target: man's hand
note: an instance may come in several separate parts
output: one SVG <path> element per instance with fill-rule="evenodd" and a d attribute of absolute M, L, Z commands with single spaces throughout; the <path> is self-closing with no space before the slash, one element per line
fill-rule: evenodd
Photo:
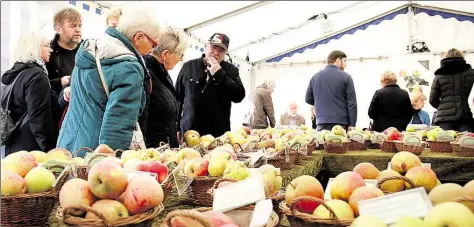
<path fill-rule="evenodd" d="M 71 76 L 65 76 L 61 78 L 61 82 L 62 86 L 69 86 L 70 84 L 70 80 Z"/>
<path fill-rule="evenodd" d="M 70 100 L 70 87 L 67 87 L 64 89 L 63 96 L 64 101 L 68 102 L 69 104 Z"/>
<path fill-rule="evenodd" d="M 221 67 L 219 63 L 215 58 L 211 57 L 209 57 L 207 61 L 208 62 L 210 66 L 207 66 L 207 70 L 208 69 L 212 76 L 220 69 L 221 69 Z"/>

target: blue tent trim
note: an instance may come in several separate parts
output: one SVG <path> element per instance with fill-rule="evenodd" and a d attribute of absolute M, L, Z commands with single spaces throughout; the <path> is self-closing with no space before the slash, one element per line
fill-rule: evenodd
<path fill-rule="evenodd" d="M 377 25 L 386 20 L 391 20 L 396 16 L 400 14 L 407 14 L 408 12 L 408 7 L 406 7 L 387 15 L 372 21 L 366 23 L 335 35 L 319 41 L 300 48 L 295 50 L 276 57 L 270 59 L 265 62 L 269 63 L 282 61 L 281 60 L 286 57 L 290 57 L 297 53 L 302 53 L 307 49 L 313 49 L 320 45 L 325 44 L 326 44 L 330 41 L 336 39 L 336 40 L 341 38 L 346 35 L 351 35 L 355 33 L 356 31 L 361 30 L 366 30 L 369 26 L 373 25 Z"/>
<path fill-rule="evenodd" d="M 464 21 L 469 21 L 474 23 L 474 17 L 472 16 L 463 15 L 445 12 L 431 9 L 419 8 L 414 8 L 414 10 L 415 14 L 424 13 L 425 13 L 430 16 L 440 16 L 445 19 L 454 18 L 459 21 L 461 22 Z"/>

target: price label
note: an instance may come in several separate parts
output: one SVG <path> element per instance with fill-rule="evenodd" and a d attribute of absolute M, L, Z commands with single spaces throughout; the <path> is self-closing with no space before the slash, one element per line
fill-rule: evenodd
<path fill-rule="evenodd" d="M 350 137 L 350 139 L 359 143 L 363 143 L 362 144 L 365 142 L 364 137 L 362 134 L 354 132 Z"/>
<path fill-rule="evenodd" d="M 421 146 L 422 144 L 422 139 L 415 135 L 410 135 L 409 137 L 408 135 L 404 141 L 405 146 L 406 145 L 415 146 Z"/>
<path fill-rule="evenodd" d="M 258 160 L 264 156 L 264 150 L 263 148 L 258 151 L 251 154 L 250 159 L 250 165 L 253 166 Z"/>
<path fill-rule="evenodd" d="M 464 136 L 461 140 L 460 145 L 461 147 L 468 148 L 473 148 L 474 150 L 474 138 L 466 136 Z"/>
<path fill-rule="evenodd" d="M 213 207 L 213 211 L 218 212 L 224 212 L 239 208 L 248 205 L 252 204 L 258 201 L 265 200 L 265 194 L 263 182 L 263 176 L 260 174 L 256 174 L 249 177 L 242 181 L 237 182 L 220 188 L 215 189 L 214 194 Z"/>
<path fill-rule="evenodd" d="M 182 196 L 192 182 L 193 180 L 192 178 L 188 178 L 182 171 L 181 169 L 183 168 L 185 162 L 181 162 L 171 173 L 170 175 L 172 175 L 178 192 L 179 197 L 180 196 Z"/>
<path fill-rule="evenodd" d="M 446 142 L 450 142 L 454 140 L 454 136 L 450 135 L 452 134 L 448 132 L 438 132 L 437 138 L 436 139 L 437 141 Z"/>
<path fill-rule="evenodd" d="M 383 196 L 370 199 L 364 200 L 358 202 L 359 211 L 360 215 L 372 215 L 377 217 L 384 221 L 388 225 L 396 222 L 401 217 L 409 216 L 423 218 L 429 211 L 433 207 L 425 189 L 422 187 Z"/>
<path fill-rule="evenodd" d="M 268 200 L 262 200 L 257 202 L 255 206 L 255 208 L 252 214 L 252 218 L 249 227 L 256 227 L 265 226 L 270 218 L 273 210 L 273 205 L 271 199 L 266 199 Z"/>

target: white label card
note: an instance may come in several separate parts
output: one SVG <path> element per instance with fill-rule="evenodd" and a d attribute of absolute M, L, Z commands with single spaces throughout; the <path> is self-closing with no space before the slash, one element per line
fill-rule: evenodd
<path fill-rule="evenodd" d="M 460 145 L 461 147 L 470 148 L 474 148 L 474 138 L 466 136 L 464 136 L 461 140 Z"/>
<path fill-rule="evenodd" d="M 176 186 L 177 190 L 179 196 L 183 195 L 186 190 L 192 182 L 193 180 L 192 178 L 188 178 L 181 170 L 182 169 L 185 162 L 181 162 L 178 166 L 174 168 L 170 175 L 172 175 Z"/>
<path fill-rule="evenodd" d="M 335 178 L 330 178 L 326 187 L 324 197 L 325 200 L 331 200 L 332 198 L 330 193 L 331 189 L 332 182 L 333 182 Z M 365 186 L 375 188 L 377 187 L 377 180 L 369 179 L 364 179 L 365 183 Z"/>
<path fill-rule="evenodd" d="M 437 141 L 441 141 L 450 142 L 454 140 L 454 136 L 451 133 L 447 132 L 438 132 L 438 134 L 436 138 Z"/>
<path fill-rule="evenodd" d="M 253 166 L 260 158 L 264 156 L 264 149 L 260 149 L 260 150 L 251 154 L 250 159 L 250 165 Z"/>
<path fill-rule="evenodd" d="M 237 182 L 220 188 L 215 189 L 214 194 L 213 207 L 213 211 L 220 212 L 224 212 L 239 208 L 256 202 L 261 200 L 265 200 L 265 194 L 263 182 L 263 176 L 260 174 L 256 174 L 250 177 L 249 177 L 242 181 Z"/>
<path fill-rule="evenodd" d="M 422 139 L 415 135 L 410 135 L 404 140 L 404 144 L 406 145 L 417 146 L 421 146 L 422 144 Z"/>
<path fill-rule="evenodd" d="M 431 163 L 422 163 L 423 166 L 426 167 L 430 168 L 431 170 Z M 391 162 L 389 162 L 387 166 L 387 170 L 391 170 Z"/>
<path fill-rule="evenodd" d="M 266 199 L 268 200 L 262 200 L 257 202 L 255 206 L 255 208 L 253 212 L 251 221 L 249 227 L 254 227 L 265 226 L 269 219 L 270 219 L 273 209 L 273 204 L 271 199 Z"/>
<path fill-rule="evenodd" d="M 350 139 L 359 143 L 363 143 L 362 144 L 365 142 L 364 137 L 362 134 L 355 132 L 351 135 Z"/>
<path fill-rule="evenodd" d="M 433 207 L 424 187 L 418 188 L 396 193 L 375 198 L 364 200 L 358 202 L 359 211 L 360 215 L 373 215 L 383 220 L 388 225 L 395 222 L 402 217 L 409 216 L 423 218 L 429 211 Z"/>

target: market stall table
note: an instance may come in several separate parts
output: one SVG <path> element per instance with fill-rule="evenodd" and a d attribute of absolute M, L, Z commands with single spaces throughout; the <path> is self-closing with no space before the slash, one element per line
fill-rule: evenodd
<path fill-rule="evenodd" d="M 296 165 L 292 168 L 288 170 L 282 171 L 283 184 L 283 188 L 293 180 L 299 176 L 304 175 L 317 176 L 322 166 L 323 160 L 323 155 L 315 151 L 312 155 L 308 156 L 304 159 L 302 161 L 300 165 Z M 192 209 L 197 208 L 200 206 L 195 206 L 189 203 L 187 199 L 186 193 L 182 196 L 178 198 L 178 195 L 173 193 L 171 196 L 176 197 L 176 200 L 173 200 L 173 204 L 177 204 L 174 206 L 165 207 L 165 210 L 154 220 L 153 227 L 159 227 L 162 221 L 166 216 L 170 212 L 174 210 L 183 209 Z M 50 227 L 63 227 L 68 225 L 63 224 L 56 216 L 57 209 L 54 209 L 50 217 Z"/>

